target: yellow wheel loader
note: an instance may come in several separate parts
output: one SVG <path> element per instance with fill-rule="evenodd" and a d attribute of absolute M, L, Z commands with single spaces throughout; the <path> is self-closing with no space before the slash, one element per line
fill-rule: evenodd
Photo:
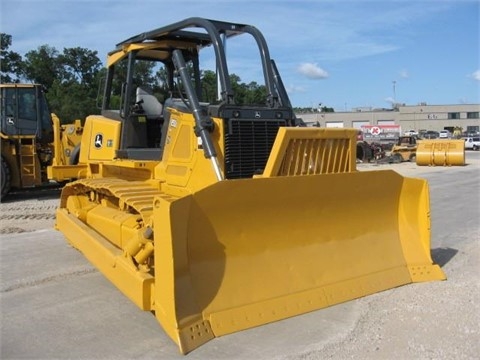
<path fill-rule="evenodd" d="M 61 125 L 58 117 L 54 113 L 50 115 L 42 85 L 35 84 L 0 84 L 0 100 L 1 104 L 0 117 L 1 163 L 1 199 L 5 197 L 11 189 L 21 189 L 44 185 L 53 180 L 61 183 L 78 177 L 80 172 L 87 168 L 78 164 L 80 145 L 83 128 L 80 120 L 76 120 L 73 124 Z"/>
<path fill-rule="evenodd" d="M 103 97 L 102 114 L 87 117 L 79 160 L 87 164 L 87 176 L 64 186 L 56 216 L 56 226 L 77 249 L 142 310 L 151 311 L 184 354 L 215 337 L 275 321 L 413 282 L 445 279 L 442 270 L 432 262 L 430 251 L 429 191 L 426 180 L 405 178 L 392 170 L 356 172 L 356 130 L 307 128 L 296 118 L 279 74 L 260 31 L 253 26 L 198 18 L 191 18 L 128 38 L 108 55 L 108 70 Z M 229 67 L 242 62 L 227 61 L 225 48 L 246 50 L 247 38 L 259 54 L 259 66 L 265 82 L 266 94 L 263 102 L 252 104 L 238 101 L 231 82 Z M 162 103 L 140 83 L 136 72 L 141 62 L 151 62 L 160 67 L 172 95 Z M 201 60 L 214 65 L 218 79 L 218 99 L 205 98 Z M 358 203 L 375 204 L 377 220 L 374 224 Z"/>

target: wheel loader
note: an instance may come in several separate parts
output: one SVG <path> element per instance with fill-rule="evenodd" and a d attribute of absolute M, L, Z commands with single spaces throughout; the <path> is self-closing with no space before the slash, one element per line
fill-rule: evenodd
<path fill-rule="evenodd" d="M 60 125 L 60 119 L 54 114 L 50 114 L 42 85 L 36 84 L 18 84 L 0 84 L 1 117 L 0 124 L 1 154 L 1 199 L 5 197 L 11 189 L 22 189 L 45 185 L 51 180 L 61 183 L 78 177 L 80 172 L 87 168 L 78 164 L 80 145 L 83 128 L 81 121 L 77 119 L 73 124 Z"/>
<path fill-rule="evenodd" d="M 152 313 L 183 354 L 216 337 L 319 309 L 409 283 L 445 279 L 442 269 L 431 261 L 429 192 L 426 180 L 403 177 L 392 170 L 356 171 L 356 129 L 305 128 L 294 112 L 276 65 L 270 56 L 265 38 L 255 26 L 198 18 L 189 18 L 132 37 L 119 43 L 109 55 L 101 115 L 87 116 L 79 160 L 87 165 L 86 177 L 68 184 L 63 188 L 56 216 L 56 228 L 123 293 L 141 309 Z M 245 44 L 252 44 L 259 59 L 259 67 L 251 70 L 262 74 L 266 91 L 264 99 L 254 104 L 239 101 L 231 81 L 231 67 L 244 61 L 226 55 L 227 42 L 229 49 L 247 51 Z M 171 95 L 162 102 L 142 82 L 136 71 L 142 61 L 160 66 Z M 205 97 L 203 72 L 212 63 L 217 73 L 218 96 Z M 374 204 L 377 216 L 375 224 L 359 203 Z"/>

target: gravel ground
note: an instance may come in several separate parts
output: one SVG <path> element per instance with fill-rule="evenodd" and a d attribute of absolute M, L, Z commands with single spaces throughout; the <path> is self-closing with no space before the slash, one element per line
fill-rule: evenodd
<path fill-rule="evenodd" d="M 444 217 L 447 223 L 450 215 L 457 216 L 456 212 L 474 210 L 474 214 L 479 214 L 480 153 L 467 153 L 468 166 L 455 168 L 431 167 L 419 167 L 410 163 L 378 165 L 370 164 L 358 164 L 359 171 L 365 171 L 391 168 L 406 176 L 423 177 L 432 181 L 432 203 L 439 202 L 444 195 L 440 190 L 451 194 L 454 203 L 462 188 L 442 188 L 442 174 L 455 171 L 466 174 L 471 180 L 471 196 L 465 199 L 472 204 L 469 210 L 465 203 L 457 204 L 449 210 L 432 208 L 432 256 L 447 275 L 448 281 L 414 284 L 397 288 L 355 300 L 362 309 L 362 314 L 356 323 L 346 335 L 326 344 L 314 344 L 299 355 L 288 359 L 471 359 L 480 359 L 480 236 L 478 218 L 469 222 L 469 226 L 459 226 L 454 229 L 446 229 L 434 219 Z M 54 213 L 61 192 L 58 188 L 50 188 L 14 194 L 0 205 L 0 234 L 8 234 L 46 229 L 54 227 Z"/>
<path fill-rule="evenodd" d="M 14 192 L 9 195 L 0 205 L 0 234 L 28 232 L 44 229 L 50 229 L 54 226 L 55 214 L 55 210 L 58 205 L 61 191 L 59 187 L 49 186 L 48 188 Z"/>

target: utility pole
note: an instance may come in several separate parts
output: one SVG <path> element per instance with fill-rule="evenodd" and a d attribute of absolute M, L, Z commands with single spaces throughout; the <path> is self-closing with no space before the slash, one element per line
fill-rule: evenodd
<path fill-rule="evenodd" d="M 393 85 L 393 96 L 394 106 L 396 103 L 396 81 L 394 81 L 396 80 L 392 81 Z"/>

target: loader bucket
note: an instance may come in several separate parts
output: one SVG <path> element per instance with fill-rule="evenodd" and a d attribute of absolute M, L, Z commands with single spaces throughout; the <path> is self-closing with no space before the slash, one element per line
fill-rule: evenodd
<path fill-rule="evenodd" d="M 446 279 L 441 269 L 432 263 L 430 252 L 430 229 L 428 187 L 426 180 L 405 178 L 393 171 L 387 170 L 306 176 L 259 178 L 218 182 L 193 194 L 179 199 L 156 196 L 154 203 L 154 228 L 161 233 L 161 238 L 155 241 L 155 314 L 162 325 L 184 354 L 214 337 L 286 318 L 413 282 Z"/>
<path fill-rule="evenodd" d="M 424 166 L 426 165 L 431 166 L 449 166 L 454 165 L 461 166 L 465 165 L 465 147 L 464 140 L 423 140 L 418 142 L 416 153 L 416 161 L 417 165 Z"/>

